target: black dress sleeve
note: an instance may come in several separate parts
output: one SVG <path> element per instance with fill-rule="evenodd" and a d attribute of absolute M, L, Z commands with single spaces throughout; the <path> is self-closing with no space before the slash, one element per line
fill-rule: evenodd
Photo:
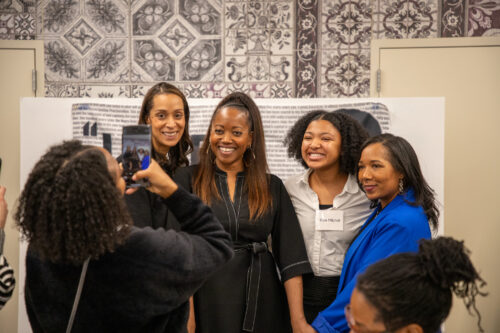
<path fill-rule="evenodd" d="M 282 282 L 284 282 L 290 278 L 312 272 L 308 259 L 302 232 L 290 198 L 282 182 L 278 177 L 271 175 L 271 191 L 273 198 L 273 210 L 276 210 L 272 233 L 272 251 L 280 271 Z"/>

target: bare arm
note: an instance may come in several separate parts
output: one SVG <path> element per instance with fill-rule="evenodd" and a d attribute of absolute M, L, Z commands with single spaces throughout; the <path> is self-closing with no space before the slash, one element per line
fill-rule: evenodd
<path fill-rule="evenodd" d="M 292 328 L 294 333 L 307 333 L 315 333 L 316 331 L 307 322 L 305 318 L 303 307 L 303 287 L 302 276 L 296 276 L 291 278 L 284 282 L 284 285 L 288 301 L 291 321 Z"/>
<path fill-rule="evenodd" d="M 194 301 L 192 295 L 189 299 L 190 308 L 189 313 L 188 321 L 187 323 L 187 327 L 188 333 L 195 333 L 196 326 L 194 308 Z"/>
<path fill-rule="evenodd" d="M 4 253 L 3 252 L 3 247 L 5 235 L 3 230 L 5 226 L 8 212 L 8 207 L 5 198 L 6 187 L 0 186 L 0 254 Z"/>
<path fill-rule="evenodd" d="M 4 197 L 6 191 L 6 187 L 0 186 L 0 274 L 0 309 L 4 308 L 3 307 L 10 298 L 12 296 L 15 285 L 14 271 L 9 265 L 6 259 L 3 255 L 3 246 L 5 235 L 3 230 L 5 226 L 6 221 L 8 212 L 8 207 Z"/>

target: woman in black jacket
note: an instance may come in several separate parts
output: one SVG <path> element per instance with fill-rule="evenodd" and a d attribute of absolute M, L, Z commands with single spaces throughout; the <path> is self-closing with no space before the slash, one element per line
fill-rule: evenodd
<path fill-rule="evenodd" d="M 160 82 L 150 88 L 144 97 L 139 117 L 138 124 L 147 124 L 151 126 L 152 134 L 152 151 L 147 153 L 158 162 L 165 172 L 171 177 L 178 167 L 190 165 L 187 156 L 193 149 L 193 145 L 189 135 L 189 121 L 190 111 L 185 95 L 175 86 L 165 82 Z M 142 227 L 149 226 L 153 228 L 172 228 L 167 223 L 168 210 L 166 206 L 162 204 L 162 199 L 157 195 L 140 188 L 134 193 L 124 197 L 135 226 Z M 175 229 L 180 228 L 175 224 Z"/>
<path fill-rule="evenodd" d="M 34 332 L 63 332 L 67 327 L 84 263 L 89 260 L 79 303 L 74 319 L 73 332 L 184 332 L 188 313 L 188 299 L 209 275 L 232 257 L 229 235 L 225 232 L 211 210 L 196 197 L 179 188 L 154 160 L 148 169 L 135 174 L 134 179 L 148 177 L 151 184 L 148 189 L 162 197 L 164 203 L 179 221 L 182 231 L 169 230 L 133 227 L 122 197 L 125 186 L 120 167 L 108 152 L 101 148 L 83 145 L 77 141 L 69 141 L 51 148 L 34 167 L 22 192 L 15 218 L 22 233 L 29 243 L 26 264 L 25 298 L 29 319 Z"/>

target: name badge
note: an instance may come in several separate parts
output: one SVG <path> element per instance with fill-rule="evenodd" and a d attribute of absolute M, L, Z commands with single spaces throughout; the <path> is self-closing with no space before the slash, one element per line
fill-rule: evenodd
<path fill-rule="evenodd" d="M 324 210 L 316 210 L 316 218 L 315 222 L 316 230 L 332 230 L 343 231 L 343 211 L 336 210 L 330 209 Z"/>

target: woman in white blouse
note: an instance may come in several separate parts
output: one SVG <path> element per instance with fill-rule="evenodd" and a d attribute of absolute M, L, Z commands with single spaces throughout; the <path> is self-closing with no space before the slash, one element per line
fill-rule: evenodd
<path fill-rule="evenodd" d="M 289 178 L 284 184 L 292 200 L 303 234 L 309 259 L 314 274 L 303 275 L 304 291 L 304 310 L 307 321 L 311 323 L 320 311 L 327 307 L 335 298 L 340 275 L 345 254 L 352 240 L 370 213 L 370 202 L 358 186 L 355 174 L 362 144 L 368 137 L 366 130 L 355 120 L 342 111 L 328 112 L 319 110 L 310 112 L 299 119 L 289 131 L 285 140 L 289 155 L 302 163 L 307 170 L 303 173 Z"/>

